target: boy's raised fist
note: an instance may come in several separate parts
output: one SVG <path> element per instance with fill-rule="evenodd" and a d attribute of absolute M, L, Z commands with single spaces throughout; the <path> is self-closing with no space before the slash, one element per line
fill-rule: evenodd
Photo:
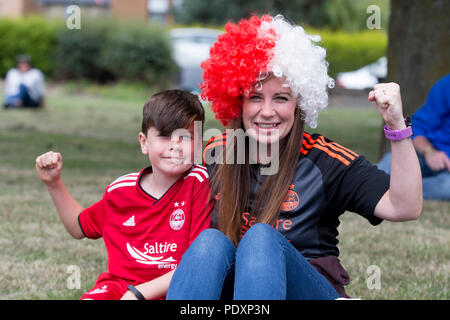
<path fill-rule="evenodd" d="M 60 176 L 62 168 L 62 155 L 57 152 L 50 151 L 41 155 L 36 158 L 36 169 L 40 178 L 44 183 L 48 184 L 56 181 L 60 179 Z"/>

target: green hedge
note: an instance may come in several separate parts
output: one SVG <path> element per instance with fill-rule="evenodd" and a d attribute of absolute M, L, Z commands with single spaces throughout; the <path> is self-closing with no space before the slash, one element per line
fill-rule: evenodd
<path fill-rule="evenodd" d="M 79 79 L 84 78 L 102 82 L 121 80 L 136 80 L 143 81 L 149 84 L 167 85 L 174 75 L 176 70 L 176 65 L 172 58 L 170 39 L 167 32 L 158 26 L 150 26 L 146 24 L 125 24 L 110 20 L 106 21 L 84 21 L 80 30 L 72 30 L 64 29 L 56 34 L 56 40 L 54 66 L 54 76 L 59 79 Z"/>
<path fill-rule="evenodd" d="M 0 74 L 3 78 L 9 69 L 16 66 L 16 55 L 24 53 L 31 55 L 34 65 L 42 70 L 45 74 L 50 74 L 53 69 L 52 53 L 55 46 L 55 34 L 58 27 L 58 23 L 54 21 L 47 21 L 40 17 L 32 17 L 25 19 L 14 20 L 3 18 L 0 19 Z"/>
<path fill-rule="evenodd" d="M 121 23 L 112 20 L 92 21 L 83 18 L 80 29 L 67 29 L 64 20 L 48 21 L 41 17 L 14 20 L 0 19 L 0 72 L 3 77 L 8 70 L 16 65 L 16 56 L 21 53 L 27 53 L 31 55 L 35 66 L 43 71 L 46 75 L 58 80 L 86 79 L 101 82 L 124 80 L 142 81 L 151 85 L 166 86 L 173 78 L 177 68 L 171 54 L 172 50 L 168 34 L 162 27 L 141 23 Z"/>
<path fill-rule="evenodd" d="M 336 32 L 319 30 L 306 30 L 311 34 L 319 34 L 322 38 L 320 45 L 327 49 L 327 60 L 329 63 L 329 74 L 333 77 L 340 72 L 351 71 L 373 62 L 386 55 L 387 45 L 387 34 L 381 31 L 371 30 L 367 31 L 350 33 L 340 31 Z"/>
<path fill-rule="evenodd" d="M 151 85 L 157 84 L 164 86 L 172 79 L 176 71 L 176 65 L 172 58 L 170 39 L 166 30 L 159 26 L 144 24 L 126 24 L 111 20 L 91 21 L 83 19 L 80 30 L 68 30 L 64 20 L 49 21 L 39 16 L 19 20 L 0 19 L 0 73 L 3 77 L 9 69 L 15 66 L 15 57 L 21 53 L 31 54 L 35 66 L 41 69 L 46 75 L 59 80 L 86 79 L 101 82 L 120 80 L 142 81 Z M 354 70 L 374 61 L 385 54 L 387 43 L 387 36 L 384 32 L 374 30 L 352 33 L 327 31 L 307 28 L 308 33 L 322 35 L 322 44 L 327 50 L 327 59 L 330 64 L 329 73 L 334 77 L 338 72 Z"/>

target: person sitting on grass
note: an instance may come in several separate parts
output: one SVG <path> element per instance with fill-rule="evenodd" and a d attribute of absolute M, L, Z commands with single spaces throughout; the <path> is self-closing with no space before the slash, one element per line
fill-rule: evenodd
<path fill-rule="evenodd" d="M 447 74 L 435 83 L 428 94 L 425 104 L 416 111 L 412 117 L 412 125 L 414 132 L 412 139 L 413 144 L 418 156 L 422 175 L 423 198 L 429 200 L 450 201 L 450 74 Z M 390 151 L 385 154 L 377 165 L 382 170 L 389 174 L 392 160 L 392 154 Z"/>
<path fill-rule="evenodd" d="M 211 216 L 212 229 L 204 230 L 186 251 L 172 279 L 166 300 L 221 299 L 249 300 L 308 299 L 328 299 L 347 298 L 344 287 L 350 280 L 339 259 L 338 238 L 339 217 L 346 211 L 353 211 L 366 219 L 374 226 L 384 221 L 406 221 L 419 218 L 422 208 L 422 196 L 420 167 L 410 139 L 411 131 L 404 123 L 400 87 L 394 83 L 377 84 L 368 96 L 386 123 L 386 134 L 391 140 L 393 158 L 391 176 L 378 169 L 363 157 L 320 134 L 306 132 L 306 124 L 315 129 L 319 111 L 327 107 L 328 99 L 327 88 L 331 80 L 327 73 L 326 51 L 317 44 L 319 37 L 308 35 L 301 26 L 292 25 L 282 15 L 272 16 L 243 18 L 238 24 L 227 23 L 225 31 L 211 48 L 210 57 L 202 63 L 203 73 L 202 98 L 210 102 L 215 116 L 226 128 L 225 133 L 212 138 L 206 143 L 203 154 L 211 182 L 211 195 L 215 200 L 215 207 Z"/>
<path fill-rule="evenodd" d="M 43 73 L 38 69 L 32 67 L 31 59 L 29 55 L 24 54 L 17 57 L 17 68 L 14 68 L 8 71 L 5 81 L 5 98 L 4 107 L 7 108 L 30 107 L 44 107 L 45 82 Z"/>
<path fill-rule="evenodd" d="M 194 142 L 198 137 L 194 137 L 194 121 L 204 121 L 204 110 L 197 96 L 180 90 L 167 90 L 154 95 L 145 104 L 143 110 L 142 131 L 138 135 L 142 153 L 148 155 L 151 165 L 139 171 L 121 176 L 108 185 L 102 199 L 85 210 L 71 195 L 61 179 L 62 157 L 60 153 L 50 151 L 36 158 L 36 169 L 40 178 L 46 185 L 63 224 L 72 237 L 79 239 L 86 237 L 93 239 L 103 237 L 108 254 L 108 272 L 100 274 L 93 289 L 82 295 L 81 299 L 164 299 L 172 275 L 184 252 L 202 230 L 209 227 L 212 205 L 209 200 L 209 180 L 205 167 L 194 164 Z"/>

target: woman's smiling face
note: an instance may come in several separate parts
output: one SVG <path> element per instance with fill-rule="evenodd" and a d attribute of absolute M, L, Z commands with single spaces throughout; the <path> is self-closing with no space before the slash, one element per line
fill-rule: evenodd
<path fill-rule="evenodd" d="M 287 136 L 293 125 L 297 101 L 291 90 L 288 86 L 283 85 L 285 79 L 273 76 L 264 82 L 261 89 L 255 89 L 247 96 L 243 97 L 242 117 L 243 125 L 250 137 L 256 140 L 260 143 L 266 144 L 270 144 L 280 140 Z"/>

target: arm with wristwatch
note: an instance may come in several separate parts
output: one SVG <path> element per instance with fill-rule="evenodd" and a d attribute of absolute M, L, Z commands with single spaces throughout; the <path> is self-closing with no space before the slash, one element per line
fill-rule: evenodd
<path fill-rule="evenodd" d="M 404 221 L 417 219 L 421 215 L 423 201 L 422 192 L 422 177 L 419 162 L 412 142 L 410 138 L 413 134 L 410 123 L 404 119 L 403 114 L 400 87 L 394 83 L 376 84 L 374 88 L 369 94 L 368 100 L 375 102 L 376 107 L 386 124 L 384 129 L 386 137 L 391 140 L 391 149 L 392 155 L 390 181 L 390 185 L 389 190 L 385 193 L 376 206 L 374 213 L 377 217 L 391 221 Z"/>
<path fill-rule="evenodd" d="M 131 283 L 128 287 L 128 291 L 122 296 L 121 300 L 153 300 L 165 296 L 167 292 L 171 279 L 175 270 L 173 270 L 159 277 L 147 282 L 134 286 Z"/>

